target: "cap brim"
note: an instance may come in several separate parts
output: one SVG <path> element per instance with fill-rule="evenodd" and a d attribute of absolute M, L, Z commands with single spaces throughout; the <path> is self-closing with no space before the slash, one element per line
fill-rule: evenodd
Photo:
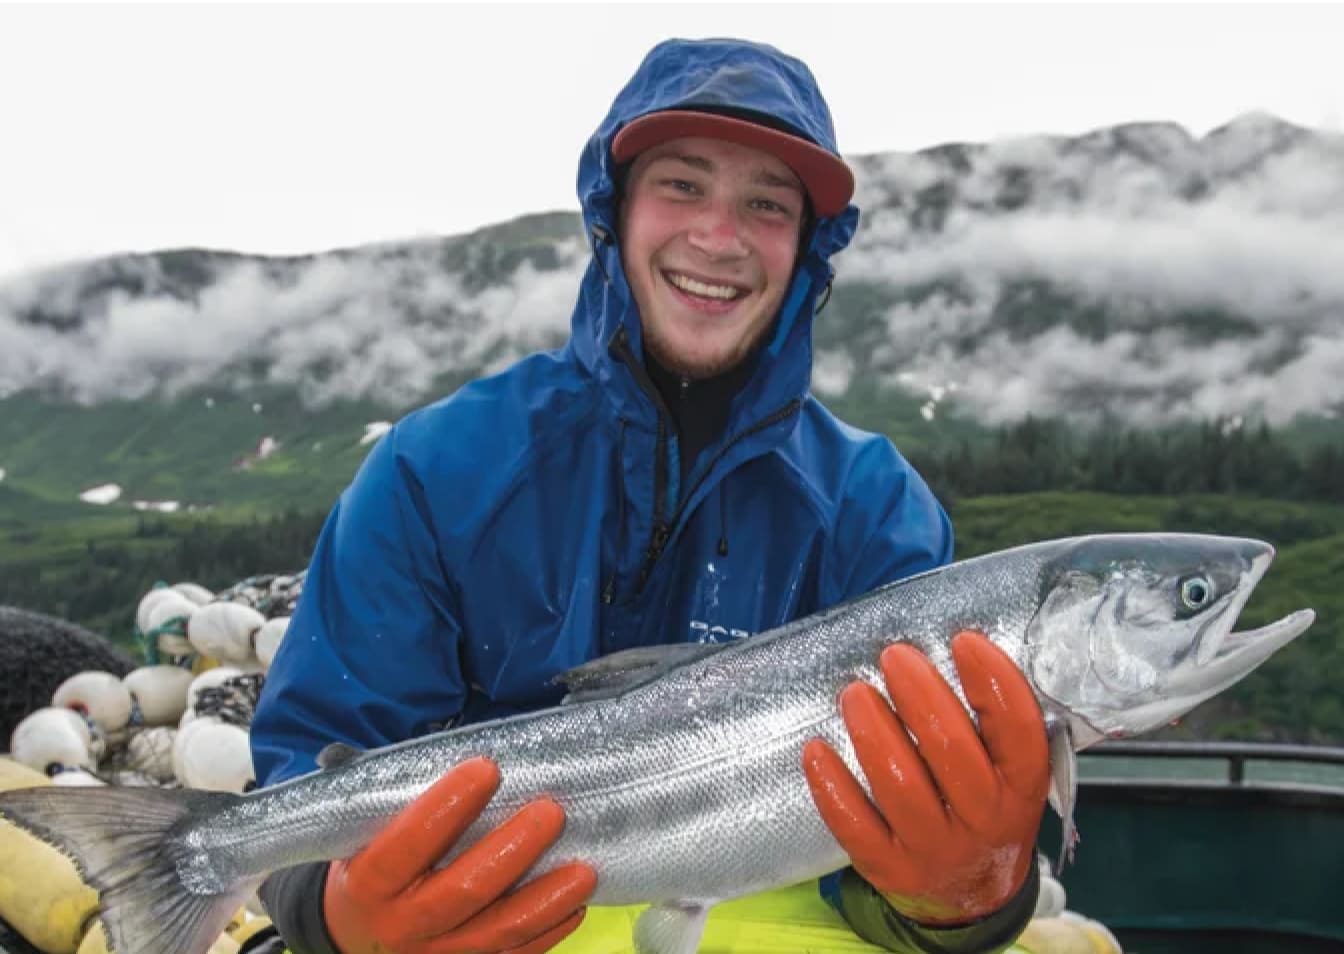
<path fill-rule="evenodd" d="M 744 120 L 716 114 L 686 110 L 669 110 L 649 114 L 634 120 L 620 130 L 613 141 L 612 156 L 617 163 L 627 162 L 646 150 L 675 138 L 690 137 L 715 138 L 758 149 L 775 156 L 789 166 L 802 182 L 818 216 L 837 215 L 847 207 L 854 193 L 854 175 L 843 159 L 804 139 Z"/>

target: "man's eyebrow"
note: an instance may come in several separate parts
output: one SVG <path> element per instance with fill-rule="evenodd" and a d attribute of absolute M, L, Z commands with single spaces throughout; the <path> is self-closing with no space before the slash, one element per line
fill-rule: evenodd
<path fill-rule="evenodd" d="M 796 178 L 780 176 L 766 169 L 757 169 L 752 178 L 756 184 L 774 188 L 784 188 L 802 194 L 803 190 Z M 706 157 L 692 153 L 670 153 L 660 158 L 679 161 L 699 171 L 711 174 L 715 168 L 714 163 Z"/>
<path fill-rule="evenodd" d="M 752 178 L 756 183 L 769 187 L 790 189 L 801 194 L 803 189 L 795 178 L 784 178 L 764 169 L 758 171 Z"/>
<path fill-rule="evenodd" d="M 703 172 L 712 173 L 714 169 L 714 165 L 712 161 L 705 157 L 695 154 L 670 153 L 660 158 L 672 159 L 683 163 Z"/>

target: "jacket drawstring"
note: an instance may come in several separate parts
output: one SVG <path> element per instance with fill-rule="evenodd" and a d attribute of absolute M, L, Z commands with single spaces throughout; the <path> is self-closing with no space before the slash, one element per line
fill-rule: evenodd
<path fill-rule="evenodd" d="M 622 416 L 619 420 L 619 427 L 615 458 L 616 484 L 618 508 L 618 524 L 616 548 L 617 557 L 612 570 L 603 588 L 601 597 L 603 604 L 610 605 L 614 599 L 616 578 L 619 568 L 619 554 L 623 546 L 626 515 L 626 499 L 623 468 L 625 431 L 628 421 Z"/>
<path fill-rule="evenodd" d="M 719 518 L 720 536 L 717 549 L 720 557 L 726 557 L 729 551 L 727 535 L 726 483 L 727 477 L 726 475 L 718 485 L 719 501 Z"/>
<path fill-rule="evenodd" d="M 611 285 L 611 279 L 604 265 L 600 245 L 606 245 L 611 243 L 611 233 L 604 227 L 596 223 L 592 225 L 590 232 L 591 247 L 595 261 L 607 285 Z"/>

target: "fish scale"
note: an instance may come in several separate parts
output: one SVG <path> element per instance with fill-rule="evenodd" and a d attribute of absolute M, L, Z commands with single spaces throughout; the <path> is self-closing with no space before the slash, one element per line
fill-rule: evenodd
<path fill-rule="evenodd" d="M 573 700 L 560 707 L 442 732 L 362 754 L 338 745 L 323 755 L 323 770 L 247 795 L 136 790 L 120 792 L 45 789 L 0 795 L 0 814 L 72 854 L 102 897 L 113 950 L 135 954 L 205 951 L 239 901 L 268 873 L 291 865 L 350 856 L 449 769 L 474 756 L 492 757 L 500 766 L 500 791 L 455 850 L 461 851 L 532 798 L 550 796 L 567 811 L 564 833 L 536 867 L 539 872 L 578 859 L 598 872 L 593 904 L 651 903 L 635 930 L 636 949 L 650 954 L 693 951 L 709 907 L 720 901 L 817 877 L 849 861 L 816 812 L 801 769 L 801 749 L 811 737 L 829 741 L 859 779 L 864 779 L 835 703 L 842 687 L 859 678 L 883 689 L 877 658 L 892 643 L 909 642 L 925 652 L 965 702 L 949 648 L 953 635 L 965 628 L 983 630 L 1028 675 L 1052 735 L 1052 799 L 1065 820 L 1066 843 L 1072 843 L 1073 752 L 1103 737 L 1138 734 L 1163 724 L 1239 679 L 1311 624 L 1307 610 L 1254 633 L 1227 635 L 1274 553 L 1267 543 L 1224 537 L 1134 534 L 1054 540 L 964 561 L 892 584 L 827 611 L 725 646 L 645 647 L 595 661 L 566 676 Z M 132 856 L 120 853 L 107 832 L 143 829 Z M 1186 582 L 1195 577 L 1208 587 L 1209 604 L 1191 607 Z M 163 923 L 178 933 L 165 947 Z M 146 879 L 121 876 L 131 870 L 150 872 Z"/>

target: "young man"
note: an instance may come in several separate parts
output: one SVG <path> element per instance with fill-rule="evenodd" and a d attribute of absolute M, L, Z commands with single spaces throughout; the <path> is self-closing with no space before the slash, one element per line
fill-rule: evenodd
<path fill-rule="evenodd" d="M 403 420 L 379 442 L 329 518 L 313 558 L 302 601 L 271 672 L 251 735 L 259 777 L 267 784 L 313 769 L 317 752 L 335 740 L 370 748 L 463 723 L 556 704 L 554 675 L 608 652 L 661 643 L 742 639 L 951 559 L 951 527 L 924 483 L 885 439 L 847 428 L 809 395 L 812 317 L 832 274 L 828 259 L 847 244 L 857 224 L 852 174 L 838 154 L 828 110 L 807 67 L 767 46 L 722 40 L 665 42 L 651 51 L 583 152 L 578 188 L 593 249 L 565 350 L 531 357 Z M 929 661 L 908 646 L 889 649 L 880 661 L 892 705 L 870 684 L 854 683 L 837 700 L 873 798 L 825 743 L 814 739 L 799 752 L 799 781 L 808 780 L 820 814 L 856 865 L 824 888 L 858 933 L 893 950 L 982 951 L 1005 947 L 1028 920 L 1036 894 L 1034 843 L 1047 785 L 1045 732 L 1032 693 L 1012 663 L 979 634 L 962 635 L 953 650 L 984 739 Z M 564 810 L 546 799 L 531 804 L 440 871 L 429 870 L 482 811 L 500 781 L 494 764 L 478 759 L 449 773 L 352 860 L 279 873 L 262 894 L 294 952 L 547 951 L 578 926 L 597 874 L 581 862 L 529 879 L 528 870 L 561 833 Z"/>

